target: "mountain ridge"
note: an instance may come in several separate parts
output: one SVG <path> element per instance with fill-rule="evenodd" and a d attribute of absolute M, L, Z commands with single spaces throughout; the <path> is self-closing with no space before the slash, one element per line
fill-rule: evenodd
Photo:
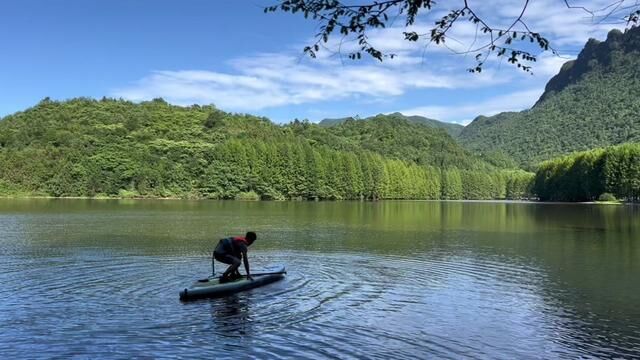
<path fill-rule="evenodd" d="M 348 120 L 363 121 L 367 121 L 375 118 L 379 116 L 388 116 L 401 118 L 413 123 L 420 124 L 435 128 L 443 128 L 451 136 L 455 138 L 460 134 L 464 126 L 459 124 L 445 122 L 417 115 L 405 115 L 399 112 L 396 112 L 388 114 L 380 114 L 360 119 L 356 117 L 330 118 L 324 119 L 317 123 L 321 126 L 334 126 L 343 123 Z"/>
<path fill-rule="evenodd" d="M 558 73 L 549 80 L 545 87 L 544 92 L 534 106 L 534 107 L 549 97 L 570 85 L 576 83 L 582 79 L 584 74 L 592 70 L 595 64 L 607 67 L 611 66 L 612 60 L 610 56 L 612 52 L 622 46 L 627 51 L 633 51 L 632 47 L 638 48 L 638 42 L 633 42 L 625 41 L 625 37 L 634 39 L 637 37 L 628 35 L 640 32 L 639 28 L 634 28 L 625 33 L 617 29 L 612 30 L 607 34 L 607 38 L 604 42 L 593 38 L 588 40 L 576 59 L 565 62 Z"/>
<path fill-rule="evenodd" d="M 603 42 L 592 39 L 588 41 L 576 60 L 565 63 L 559 73 L 548 82 L 544 92 L 532 108 L 519 112 L 500 113 L 493 116 L 479 116 L 463 129 L 457 138 L 463 146 L 475 153 L 488 153 L 501 152 L 512 158 L 521 166 L 532 169 L 538 162 L 576 151 L 583 151 L 595 148 L 640 140 L 640 119 L 637 115 L 640 111 L 640 27 L 624 31 L 612 30 Z"/>

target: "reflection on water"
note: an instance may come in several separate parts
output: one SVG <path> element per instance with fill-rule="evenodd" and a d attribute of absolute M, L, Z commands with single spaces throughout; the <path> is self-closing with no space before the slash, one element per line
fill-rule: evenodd
<path fill-rule="evenodd" d="M 513 358 L 640 357 L 640 295 L 637 284 L 640 273 L 640 212 L 638 207 L 547 204 L 439 202 L 341 202 L 323 203 L 265 202 L 32 200 L 0 200 L 0 284 L 0 323 L 6 324 L 0 334 L 0 353 L 8 357 L 29 354 L 41 357 L 166 357 L 197 353 L 201 357 L 384 358 L 448 357 Z M 285 263 L 289 269 L 286 279 L 262 288 L 224 298 L 182 303 L 178 300 L 178 290 L 210 272 L 210 252 L 219 237 L 255 229 L 260 236 L 250 254 L 255 270 L 272 263 Z"/>
<path fill-rule="evenodd" d="M 218 299 L 210 300 L 213 325 L 216 333 L 222 336 L 238 336 L 253 335 L 251 327 L 252 323 L 250 301 L 251 297 L 243 297 L 236 294 L 226 297 Z"/>

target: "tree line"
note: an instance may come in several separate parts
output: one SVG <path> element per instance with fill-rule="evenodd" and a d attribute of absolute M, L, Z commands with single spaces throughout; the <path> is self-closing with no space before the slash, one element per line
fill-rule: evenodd
<path fill-rule="evenodd" d="M 212 106 L 176 107 L 159 99 L 139 104 L 110 99 L 75 99 L 59 103 L 45 99 L 39 105 L 0 120 L 0 196 L 28 195 L 102 197 L 169 197 L 225 199 L 317 199 L 322 200 L 359 199 L 533 199 L 567 201 L 591 201 L 609 193 L 620 199 L 637 201 L 640 193 L 640 144 L 631 144 L 577 153 L 542 163 L 535 174 L 498 165 L 500 161 L 487 162 L 466 152 L 443 130 L 412 123 L 394 116 L 378 116 L 366 121 L 350 121 L 326 128 L 302 120 L 279 126 L 264 118 L 223 112 Z"/>
<path fill-rule="evenodd" d="M 591 201 L 599 199 L 604 194 L 610 194 L 621 200 L 634 201 L 640 200 L 640 143 L 629 143 L 621 145 L 575 153 L 544 162 L 538 168 L 535 177 L 533 190 L 541 200 L 568 201 Z"/>
<path fill-rule="evenodd" d="M 270 142 L 233 139 L 220 144 L 197 143 L 162 139 L 150 142 L 149 146 L 125 147 L 115 144 L 89 156 L 79 152 L 68 152 L 53 148 L 35 149 L 0 153 L 0 168 L 5 169 L 0 177 L 0 193 L 19 193 L 47 195 L 61 197 L 72 196 L 169 197 L 223 199 L 307 200 L 314 199 L 338 200 L 343 199 L 518 199 L 531 197 L 530 191 L 533 174 L 522 171 L 498 170 L 491 172 L 453 168 L 440 169 L 395 159 L 389 159 L 369 151 L 351 152 L 333 150 L 325 146 L 315 147 L 302 139 L 289 142 Z"/>

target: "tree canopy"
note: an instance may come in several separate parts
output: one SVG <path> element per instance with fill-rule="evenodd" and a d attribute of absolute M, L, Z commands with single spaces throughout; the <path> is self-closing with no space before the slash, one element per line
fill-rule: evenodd
<path fill-rule="evenodd" d="M 548 52 L 558 54 L 548 39 L 527 24 L 525 16 L 531 0 L 523 0 L 516 5 L 518 9 L 508 9 L 517 14 L 509 22 L 506 26 L 495 24 L 485 16 L 481 16 L 471 1 L 463 0 L 442 3 L 431 0 L 379 0 L 355 4 L 347 0 L 280 0 L 278 4 L 266 7 L 265 12 L 283 12 L 298 13 L 319 23 L 319 30 L 314 43 L 304 47 L 304 52 L 314 58 L 320 48 L 336 35 L 357 41 L 357 48 L 347 54 L 350 59 L 360 59 L 365 55 L 381 61 L 387 57 L 392 58 L 396 55 L 379 49 L 370 42 L 369 33 L 373 30 L 389 27 L 398 19 L 402 19 L 406 30 L 402 34 L 405 40 L 411 42 L 423 41 L 427 44 L 446 45 L 451 37 L 450 32 L 463 22 L 470 22 L 476 26 L 476 35 L 473 42 L 466 51 L 456 52 L 460 54 L 475 54 L 476 65 L 468 70 L 472 72 L 481 72 L 489 56 L 505 57 L 508 63 L 527 72 L 531 71 L 531 63 L 536 61 L 539 52 Z M 562 2 L 567 9 L 576 9 L 584 12 L 600 22 L 613 21 L 629 27 L 638 25 L 640 18 L 640 4 L 629 0 L 618 0 L 605 7 L 598 9 L 591 9 L 575 4 L 569 0 L 557 0 Z M 428 31 L 420 32 L 410 28 L 421 22 L 424 13 L 445 14 L 432 21 L 428 27 Z"/>
<path fill-rule="evenodd" d="M 410 122 L 403 118 L 382 116 L 366 121 L 350 121 L 327 128 L 303 120 L 277 126 L 264 118 L 241 114 L 229 114 L 210 106 L 179 107 L 168 104 L 161 99 L 136 104 L 126 101 L 109 99 L 95 100 L 82 98 L 61 102 L 46 99 L 34 107 L 4 118 L 0 123 L 0 195 L 164 197 L 231 199 L 460 199 L 527 198 L 533 174 L 511 169 L 501 169 L 473 156 L 461 147 L 442 129 Z"/>
<path fill-rule="evenodd" d="M 602 196 L 633 201 L 640 201 L 640 144 L 631 143 L 618 146 L 581 152 L 543 162 L 536 173 L 534 190 L 542 200 L 570 201 L 592 201 L 598 199 Z"/>

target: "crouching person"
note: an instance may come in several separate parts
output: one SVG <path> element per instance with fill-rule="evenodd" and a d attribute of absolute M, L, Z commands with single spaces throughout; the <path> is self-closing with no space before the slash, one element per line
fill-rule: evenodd
<path fill-rule="evenodd" d="M 214 251 L 214 258 L 218 261 L 230 265 L 221 277 L 220 282 L 228 282 L 242 277 L 238 270 L 242 260 L 244 264 L 248 280 L 253 280 L 250 274 L 250 269 L 247 254 L 248 248 L 257 238 L 256 232 L 247 232 L 245 237 L 229 237 L 220 240 Z"/>

